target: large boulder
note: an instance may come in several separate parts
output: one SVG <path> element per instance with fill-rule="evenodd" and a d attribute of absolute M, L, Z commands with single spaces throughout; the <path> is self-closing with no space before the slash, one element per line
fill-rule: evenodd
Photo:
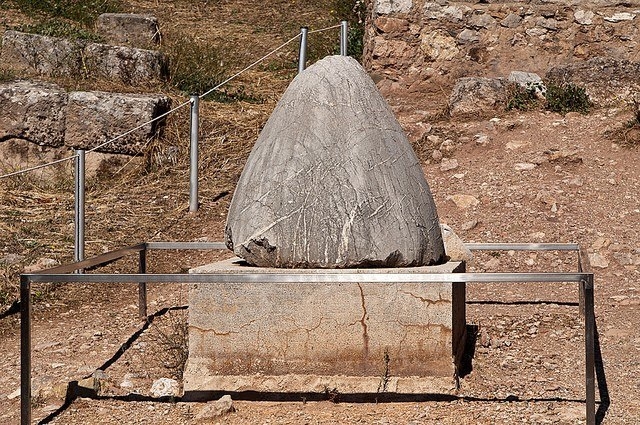
<path fill-rule="evenodd" d="M 168 74 L 167 62 L 165 56 L 159 51 L 120 46 L 114 46 L 97 43 L 88 43 L 84 50 L 88 72 L 98 77 L 113 81 L 118 81 L 130 85 L 137 85 L 160 81 L 166 78 Z"/>
<path fill-rule="evenodd" d="M 500 78 L 465 77 L 457 80 L 451 94 L 448 105 L 451 117 L 479 117 L 493 114 L 497 111 L 504 110 L 507 102 L 507 90 L 508 84 L 504 79 Z"/>
<path fill-rule="evenodd" d="M 598 106 L 610 106 L 634 102 L 634 97 L 640 90 L 640 62 L 604 57 L 597 57 L 586 61 L 558 65 L 550 69 L 546 75 L 546 80 L 558 83 L 571 83 L 577 86 L 585 88 L 590 99 Z"/>
<path fill-rule="evenodd" d="M 65 144 L 70 147 L 88 149 L 101 144 L 165 113 L 170 108 L 170 99 L 161 95 L 149 95 L 96 92 L 70 92 L 69 97 L 66 125 Z M 164 124 L 165 120 L 161 119 L 140 128 L 99 149 L 101 152 L 114 153 L 120 153 L 132 155 L 141 153 L 149 140 L 156 137 Z"/>
<path fill-rule="evenodd" d="M 227 218 L 226 241 L 229 248 L 252 265 L 267 267 L 334 268 L 359 267 L 399 267 L 429 265 L 444 262 L 445 254 L 435 205 L 419 162 L 393 113 L 364 69 L 352 57 L 330 56 L 318 62 L 297 76 L 282 97 L 261 133 L 249 157 L 237 186 Z"/>
<path fill-rule="evenodd" d="M 64 145 L 65 113 L 68 97 L 67 93 L 61 88 L 53 84 L 25 81 L 17 81 L 0 84 L 0 137 L 0 142 L 11 139 L 19 139 L 43 146 L 59 147 Z"/>

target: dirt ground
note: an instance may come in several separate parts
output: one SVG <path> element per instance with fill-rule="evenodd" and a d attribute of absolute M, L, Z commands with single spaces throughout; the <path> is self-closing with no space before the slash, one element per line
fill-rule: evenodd
<path fill-rule="evenodd" d="M 351 399 L 275 401 L 242 400 L 234 394 L 234 411 L 204 423 L 198 417 L 207 404 L 152 397 L 152 382 L 163 377 L 179 380 L 187 310 L 187 288 L 179 285 L 150 285 L 149 293 L 150 323 L 138 319 L 136 285 L 34 285 L 33 365 L 34 420 L 63 424 L 188 424 L 195 423 L 234 424 L 585 424 L 583 323 L 578 314 L 577 289 L 573 284 L 468 284 L 467 323 L 477 329 L 471 372 L 463 378 L 455 395 L 435 395 L 393 402 L 360 402 Z M 587 115 L 571 113 L 565 116 L 542 111 L 498 113 L 494 116 L 465 122 L 439 119 L 434 99 L 389 99 L 390 103 L 413 143 L 433 193 L 441 222 L 449 224 L 465 242 L 575 242 L 589 250 L 594 266 L 598 357 L 598 422 L 606 424 L 635 424 L 640 422 L 640 337 L 637 331 L 640 316 L 640 204 L 637 197 L 640 187 L 639 151 L 636 143 L 625 143 L 621 135 L 635 113 L 630 107 L 596 109 Z M 187 214 L 188 189 L 185 168 L 180 165 L 131 178 L 116 176 L 108 187 L 96 185 L 88 200 L 88 255 L 145 240 L 220 240 L 234 181 L 256 136 L 285 83 L 280 76 L 263 104 L 240 103 L 221 106 L 203 117 L 203 137 L 228 154 L 227 159 L 208 155 L 204 171 L 200 212 Z M 48 256 L 62 262 L 70 261 L 72 197 L 65 191 L 23 190 L 13 182 L 2 187 L 3 256 L 15 250 L 33 260 Z M 19 424 L 19 317 L 8 305 L 0 320 L 0 424 Z M 571 253 L 478 253 L 468 267 L 472 271 L 577 271 L 577 257 Z M 226 252 L 154 253 L 149 260 L 149 272 L 181 271 L 230 255 Z M 102 369 L 100 395 L 63 400 L 68 384 L 90 376 Z M 133 262 L 111 264 L 109 271 L 135 271 Z M 444 161 L 434 160 L 433 150 L 443 142 Z M 19 265 L 5 265 L 4 273 L 12 276 Z M 235 150 L 225 147 L 229 140 L 241 144 Z M 250 125 L 236 122 L 240 116 L 249 117 Z M 47 225 L 54 236 L 38 233 Z M 223 123 L 228 136 L 215 129 Z M 278 45 L 278 39 L 259 47 Z M 140 2 L 150 8 L 157 2 Z M 35 238 L 42 243 L 26 245 Z"/>

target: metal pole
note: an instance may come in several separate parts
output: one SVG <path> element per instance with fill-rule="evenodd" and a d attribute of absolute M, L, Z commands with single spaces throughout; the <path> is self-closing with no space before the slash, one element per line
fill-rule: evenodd
<path fill-rule="evenodd" d="M 340 26 L 341 24 L 340 31 L 340 55 L 342 56 L 346 56 L 348 55 L 347 50 L 348 52 L 348 21 L 344 20 L 346 21 L 341 21 Z"/>
<path fill-rule="evenodd" d="M 298 73 L 301 73 L 306 68 L 307 52 L 308 27 L 301 27 L 300 47 L 299 50 Z"/>
<path fill-rule="evenodd" d="M 31 311 L 30 280 L 24 276 L 21 276 L 20 283 L 20 315 L 21 319 L 20 326 L 20 337 L 21 349 L 20 353 L 21 367 L 20 375 L 21 379 L 21 425 L 30 425 L 31 421 Z"/>
<path fill-rule="evenodd" d="M 585 328 L 585 347 L 586 369 L 585 373 L 586 381 L 586 421 L 587 425 L 595 425 L 596 421 L 595 392 L 595 323 L 594 300 L 594 279 L 593 274 L 589 274 L 587 280 L 582 283 L 584 290 L 584 306 Z"/>
<path fill-rule="evenodd" d="M 138 286 L 139 294 L 139 315 L 140 319 L 145 319 L 147 316 L 147 289 L 146 282 L 139 282 L 139 288 Z M 146 274 L 147 266 L 147 253 L 146 248 L 139 252 L 139 274 Z"/>
<path fill-rule="evenodd" d="M 190 195 L 189 212 L 193 213 L 198 210 L 198 143 L 199 121 L 199 97 L 193 94 L 190 99 L 191 103 L 190 137 Z"/>
<path fill-rule="evenodd" d="M 85 150 L 79 149 L 74 151 L 76 155 L 75 160 L 75 236 L 74 259 L 75 263 L 84 259 L 84 251 L 85 237 L 84 238 L 85 223 Z"/>

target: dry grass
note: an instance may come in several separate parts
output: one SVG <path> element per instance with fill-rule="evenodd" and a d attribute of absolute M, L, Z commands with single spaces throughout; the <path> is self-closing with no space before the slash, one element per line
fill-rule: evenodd
<path fill-rule="evenodd" d="M 166 124 L 163 138 L 148 145 L 144 157 L 112 168 L 87 181 L 86 210 L 86 256 L 145 240 L 220 240 L 230 199 L 243 166 L 256 138 L 280 96 L 295 74 L 298 43 L 292 43 L 271 58 L 225 87 L 228 94 L 250 101 L 202 102 L 200 112 L 200 211 L 196 214 L 188 214 L 189 174 L 189 111 L 187 107 L 170 116 Z M 169 49 L 176 40 L 193 38 L 209 44 L 219 52 L 226 75 L 231 75 L 294 36 L 302 25 L 317 29 L 336 24 L 338 19 L 330 13 L 333 0 L 314 2 L 274 0 L 268 2 L 238 1 L 148 1 L 128 2 L 128 12 L 156 14 L 162 29 L 162 49 Z M 0 305 L 0 311 L 17 296 L 19 275 L 26 266 L 41 258 L 52 258 L 63 263 L 71 261 L 73 256 L 73 184 L 70 163 L 59 172 L 47 177 L 26 176 L 0 180 Z M 168 82 L 145 87 L 133 87 L 92 78 L 51 80 L 70 90 L 97 90 L 121 92 L 156 92 L 171 96 L 174 106 L 188 99 Z M 338 30 L 310 36 L 310 62 L 331 53 L 338 40 Z M 14 10 L 7 12 L 14 23 L 26 18 Z M 204 261 L 203 256 L 193 255 L 192 262 Z M 157 267 L 176 270 L 172 263 Z"/>

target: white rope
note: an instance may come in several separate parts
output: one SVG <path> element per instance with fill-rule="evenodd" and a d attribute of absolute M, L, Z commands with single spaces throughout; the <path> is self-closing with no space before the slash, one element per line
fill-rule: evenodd
<path fill-rule="evenodd" d="M 0 175 L 0 179 L 22 174 L 33 171 L 53 165 L 67 161 L 75 158 L 79 155 L 75 155 L 61 159 L 48 163 L 20 170 L 9 173 L 8 174 Z"/>
<path fill-rule="evenodd" d="M 200 100 L 205 97 L 212 92 L 218 89 L 227 83 L 236 78 L 243 73 L 252 68 L 277 52 L 301 36 L 300 32 L 298 34 L 287 41 L 261 58 L 257 60 L 243 69 L 211 89 L 204 93 L 199 96 Z"/>
<path fill-rule="evenodd" d="M 191 103 L 189 100 L 166 112 L 156 117 L 125 132 L 86 151 L 87 153 L 95 151 L 111 143 L 128 135 L 145 126 L 163 118 L 176 111 Z"/>
<path fill-rule="evenodd" d="M 219 84 L 199 96 L 200 100 L 209 94 L 236 78 L 245 72 L 254 67 L 279 51 L 292 42 L 300 37 L 302 33 L 298 33 L 293 37 L 270 52 Z M 191 99 L 166 112 L 117 136 L 98 145 L 86 151 L 88 153 L 93 152 L 126 136 L 152 123 L 165 117 L 191 103 Z M 0 179 L 11 177 L 33 171 L 70 160 L 74 159 L 79 155 L 74 155 L 65 158 L 25 169 L 12 172 L 4 175 L 0 175 Z M 340 27 L 340 25 L 333 26 L 311 31 L 308 34 L 321 32 Z"/>
<path fill-rule="evenodd" d="M 88 153 L 93 152 L 128 135 L 141 128 L 163 118 L 189 104 L 191 101 L 187 101 L 174 108 L 156 117 L 109 140 L 86 151 Z M 2 175 L 0 175 L 0 179 L 11 177 L 33 171 L 50 166 L 70 160 L 74 159 L 79 155 L 75 154 L 72 156 L 40 165 Z"/>
<path fill-rule="evenodd" d="M 310 34 L 322 32 L 333 29 L 341 27 L 341 25 L 339 24 L 337 25 L 336 25 L 320 29 L 314 30 L 309 31 L 308 34 Z"/>

